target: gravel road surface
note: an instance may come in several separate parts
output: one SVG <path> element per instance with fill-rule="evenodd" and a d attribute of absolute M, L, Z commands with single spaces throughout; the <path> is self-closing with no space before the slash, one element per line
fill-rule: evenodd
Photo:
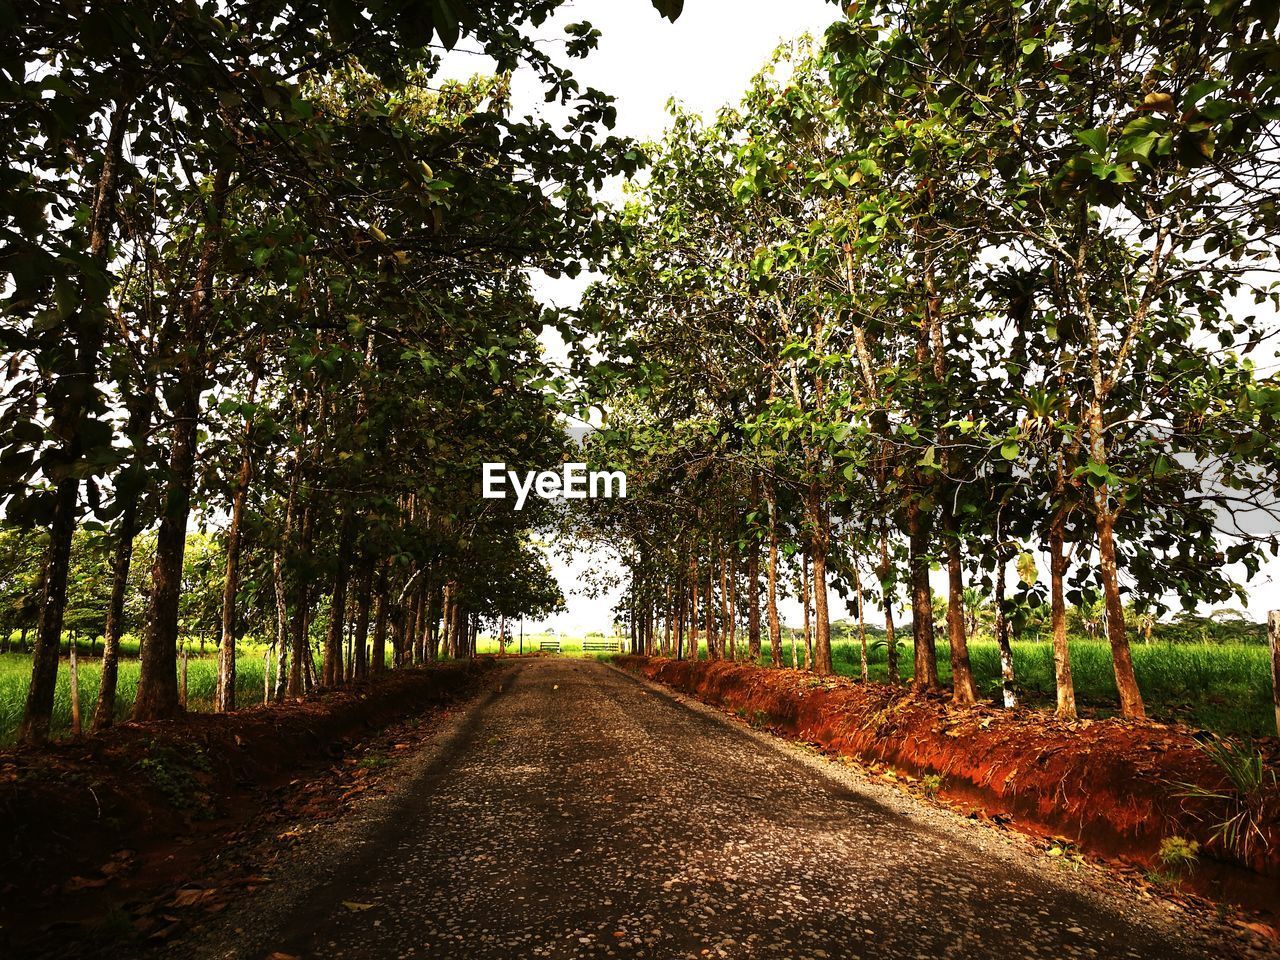
<path fill-rule="evenodd" d="M 1106 897 L 999 832 L 919 802 L 686 701 L 599 662 L 552 658 L 505 662 L 489 691 L 443 726 L 434 740 L 404 764 L 389 795 L 365 805 L 338 831 L 304 845 L 271 871 L 276 882 L 231 907 L 214 925 L 171 947 L 169 955 L 260 960 L 276 951 L 290 956 L 358 960 L 529 958 L 948 958 L 1178 958 L 1248 955 L 1245 940 L 1217 942 L 1165 907 L 1127 897 Z"/>

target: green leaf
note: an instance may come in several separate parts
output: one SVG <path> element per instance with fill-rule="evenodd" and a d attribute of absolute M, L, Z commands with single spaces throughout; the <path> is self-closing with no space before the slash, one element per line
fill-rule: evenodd
<path fill-rule="evenodd" d="M 1106 152 L 1108 143 L 1105 130 L 1099 128 L 1075 132 L 1075 138 L 1094 152 L 1101 155 Z"/>
<path fill-rule="evenodd" d="M 681 15 L 684 4 L 684 0 L 653 0 L 653 6 L 662 16 L 673 22 Z"/>

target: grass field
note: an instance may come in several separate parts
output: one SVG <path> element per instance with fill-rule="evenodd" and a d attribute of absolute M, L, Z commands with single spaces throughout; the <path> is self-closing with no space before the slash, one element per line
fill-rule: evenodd
<path fill-rule="evenodd" d="M 541 642 L 559 639 L 560 643 L 560 653 L 564 655 L 579 656 L 583 655 L 583 645 L 586 638 L 579 636 L 562 635 L 558 636 L 546 633 L 525 633 L 523 640 L 523 649 L 526 654 L 538 652 Z M 477 652 L 483 654 L 499 654 L 499 647 L 496 636 L 481 634 L 477 640 Z M 506 647 L 506 653 L 510 655 L 519 653 L 521 646 L 518 634 Z M 606 642 L 617 638 L 591 637 L 595 641 Z M 625 639 L 622 647 L 625 649 Z"/>
<path fill-rule="evenodd" d="M 1253 736 L 1275 734 L 1268 652 L 1263 645 L 1135 643 L 1132 648 L 1138 679 L 1152 718 L 1167 721 L 1175 720 L 1227 734 Z M 1115 713 L 1117 698 L 1108 645 L 1103 641 L 1077 640 L 1071 642 L 1073 676 L 1080 708 L 1098 717 Z M 1048 642 L 1025 641 L 1013 643 L 1019 694 L 1029 705 L 1052 706 L 1054 699 L 1052 648 Z M 0 744 L 12 742 L 21 719 L 31 671 L 29 654 L 0 654 Z M 213 645 L 207 645 L 205 657 L 191 656 L 188 665 L 188 706 L 194 710 L 210 710 L 216 677 Z M 998 648 L 994 642 L 979 637 L 970 643 L 971 659 L 981 694 L 998 699 L 1000 689 Z M 242 704 L 261 702 L 263 684 L 263 647 L 249 644 L 237 663 L 238 701 Z M 99 688 L 100 664 L 85 642 L 79 644 L 82 721 L 88 726 Z M 126 717 L 136 692 L 139 665 L 136 659 L 121 659 L 117 717 Z M 67 733 L 70 723 L 69 680 L 65 660 L 60 664 L 54 716 L 54 736 Z M 832 646 L 836 672 L 853 677 L 860 675 L 858 644 L 839 641 Z M 887 680 L 886 650 L 873 645 L 868 653 L 872 680 Z M 562 655 L 582 656 L 584 637 L 560 636 Z M 950 680 L 949 648 L 941 642 L 938 649 L 939 669 L 944 684 Z M 524 652 L 537 652 L 541 641 L 554 638 L 546 633 L 525 633 Z M 908 680 L 912 670 L 910 647 L 900 646 L 900 672 Z M 478 640 L 478 653 L 498 653 L 496 638 L 484 634 Z M 791 667 L 790 639 L 784 636 L 783 661 Z M 507 645 L 507 654 L 519 652 L 518 641 Z M 137 650 L 126 641 L 126 654 Z M 768 661 L 767 644 L 762 664 Z"/>
<path fill-rule="evenodd" d="M 1250 736 L 1275 735 L 1268 648 L 1259 644 L 1149 643 L 1135 642 L 1132 647 L 1137 676 L 1151 716 L 1157 720 L 1182 722 L 1228 734 Z M 1115 714 L 1118 702 L 1108 643 L 1081 639 L 1070 643 L 1073 674 L 1079 707 L 1095 717 Z M 1055 704 L 1054 669 L 1050 642 L 1025 641 L 1013 644 L 1018 693 L 1028 704 L 1043 707 Z M 979 637 L 969 643 L 971 660 L 981 695 L 998 699 L 1000 692 L 999 652 L 995 641 Z M 833 643 L 833 662 L 839 675 L 860 676 L 859 646 L 852 642 Z M 887 681 L 887 651 L 870 636 L 869 665 L 872 680 Z M 950 683 L 949 646 L 943 641 L 938 646 L 939 672 L 944 683 Z M 910 679 L 913 667 L 909 645 L 899 645 L 900 675 Z M 583 638 L 561 636 L 562 653 L 581 656 Z M 525 634 L 525 652 L 535 651 L 547 634 Z M 479 651 L 497 653 L 497 641 L 482 636 Z M 790 636 L 783 635 L 783 665 L 791 666 Z M 514 644 L 507 647 L 508 654 L 518 651 Z M 767 642 L 762 664 L 768 663 Z"/>
<path fill-rule="evenodd" d="M 1275 734 L 1268 649 L 1263 645 L 1134 643 L 1132 649 L 1138 681 L 1152 718 L 1168 721 L 1175 720 L 1225 733 L 1249 736 Z M 1103 641 L 1077 640 L 1070 643 L 1072 670 L 1079 705 L 1106 716 L 1114 712 L 1118 701 L 1108 644 Z M 1012 644 L 1019 694 L 1033 705 L 1047 706 L 1055 702 L 1054 669 L 1050 642 L 1025 641 Z M 979 638 L 969 642 L 971 660 L 981 695 L 999 697 L 1000 673 L 998 648 L 994 641 Z M 857 643 L 833 644 L 833 660 L 837 673 L 857 677 L 860 673 L 860 655 Z M 883 646 L 869 650 L 869 670 L 872 680 L 887 680 L 887 656 Z M 938 648 L 939 671 L 944 684 L 950 681 L 949 647 L 944 641 Z M 907 679 L 913 673 L 910 647 L 900 647 L 900 674 Z M 790 644 L 783 639 L 784 664 L 790 665 Z"/>
<path fill-rule="evenodd" d="M 31 657 L 25 654 L 9 653 L 0 655 L 0 743 L 12 743 L 20 724 L 31 675 Z M 216 660 L 211 646 L 206 657 L 191 657 L 188 661 L 188 707 L 194 710 L 211 709 L 216 679 Z M 263 691 L 263 663 L 262 648 L 251 648 L 242 656 L 237 658 L 237 701 L 242 704 L 261 702 Z M 86 657 L 78 665 L 82 723 L 88 729 L 98 694 L 101 672 L 100 661 Z M 54 736 L 64 735 L 70 728 L 71 710 L 70 682 L 65 658 L 59 665 L 52 730 Z M 140 663 L 135 659 L 122 659 L 119 665 L 116 719 L 124 719 L 131 708 L 136 694 Z"/>
<path fill-rule="evenodd" d="M 13 743 L 20 725 L 31 674 L 31 656 L 23 653 L 0 653 L 0 744 Z M 198 644 L 189 647 L 187 704 L 190 710 L 203 711 L 211 710 L 216 679 L 216 648 L 212 643 L 206 644 L 203 656 L 198 654 Z M 81 713 L 83 726 L 88 730 L 99 689 L 101 644 L 80 639 L 77 643 Z M 263 646 L 241 642 L 242 653 L 237 659 L 237 702 L 243 705 L 261 703 L 263 692 Z M 122 640 L 122 657 L 120 661 L 116 713 L 117 719 L 126 719 L 135 698 L 139 671 L 137 639 L 127 637 Z M 67 660 L 60 660 L 52 729 L 54 737 L 64 735 L 70 730 L 71 700 Z M 562 654 L 581 656 L 583 637 L 562 637 Z M 479 653 L 498 653 L 496 638 L 481 635 L 478 643 Z M 537 651 L 540 640 L 551 638 L 549 634 L 525 634 L 525 652 Z M 508 655 L 518 652 L 518 643 L 507 646 Z"/>

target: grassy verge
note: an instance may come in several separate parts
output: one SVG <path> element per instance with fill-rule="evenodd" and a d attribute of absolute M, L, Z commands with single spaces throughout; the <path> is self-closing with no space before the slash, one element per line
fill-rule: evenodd
<path fill-rule="evenodd" d="M 1228 734 L 1250 736 L 1275 735 L 1268 653 L 1264 646 L 1245 644 L 1201 644 L 1135 643 L 1132 648 L 1138 681 L 1153 719 L 1178 721 Z M 1118 700 L 1108 643 L 1102 641 L 1077 640 L 1070 643 L 1073 678 L 1079 703 L 1101 715 L 1114 714 Z M 1050 642 L 1024 641 L 1012 644 L 1019 694 L 1032 705 L 1047 706 L 1055 701 L 1054 668 Z M 981 694 L 994 698 L 1000 695 L 999 649 L 993 640 L 978 638 L 969 643 L 971 662 Z M 856 643 L 833 644 L 833 663 L 838 674 L 857 677 L 860 673 L 860 649 Z M 887 681 L 887 653 L 882 645 L 869 650 L 869 670 L 872 680 Z M 938 646 L 939 671 L 944 683 L 950 680 L 949 646 L 944 642 Z M 900 648 L 899 665 L 902 678 L 910 679 L 913 667 L 910 649 Z M 783 642 L 784 664 L 791 666 L 791 646 Z"/>
<path fill-rule="evenodd" d="M 0 745 L 13 742 L 20 724 L 31 676 L 31 656 L 24 654 L 0 654 Z M 188 659 L 188 708 L 201 711 L 211 709 L 216 681 L 217 662 L 211 651 L 207 657 Z M 237 658 L 237 702 L 243 705 L 261 702 L 264 682 L 262 649 L 251 649 L 245 655 Z M 88 729 L 98 694 L 101 675 L 101 662 L 85 658 L 78 665 L 80 700 L 83 724 Z M 122 659 L 119 666 L 116 712 L 117 720 L 127 718 L 135 699 L 140 665 L 136 659 Z M 64 735 L 70 730 L 71 709 L 70 680 L 65 659 L 60 663 L 55 699 L 52 732 L 54 736 Z"/>

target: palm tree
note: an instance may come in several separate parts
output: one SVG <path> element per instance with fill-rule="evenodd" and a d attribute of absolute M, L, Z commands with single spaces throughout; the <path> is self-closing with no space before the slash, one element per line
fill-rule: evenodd
<path fill-rule="evenodd" d="M 966 634 L 971 638 L 975 636 L 980 625 L 990 622 L 991 606 L 989 599 L 977 589 L 969 587 L 963 590 L 963 601 L 965 613 Z"/>

